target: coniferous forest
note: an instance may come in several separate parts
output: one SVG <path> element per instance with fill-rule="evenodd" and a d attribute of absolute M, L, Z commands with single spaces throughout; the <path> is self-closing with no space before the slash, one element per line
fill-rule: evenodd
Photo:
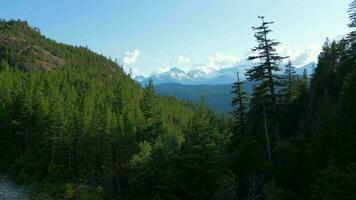
<path fill-rule="evenodd" d="M 245 72 L 248 80 L 254 82 L 252 94 L 244 91 L 238 73 L 236 82 L 231 89 L 234 97 L 231 101 L 233 109 L 229 117 L 221 117 L 207 108 L 203 99 L 199 102 L 186 102 L 156 94 L 152 80 L 143 89 L 115 62 L 84 47 L 79 47 L 58 43 L 42 35 L 38 29 L 30 27 L 27 22 L 14 20 L 0 22 L 0 171 L 12 177 L 15 182 L 29 188 L 34 199 L 39 193 L 42 199 L 90 200 L 101 199 L 173 199 L 262 200 L 356 200 L 356 0 L 349 5 L 350 33 L 339 41 L 325 40 L 313 75 L 297 75 L 293 63 L 277 53 L 278 40 L 270 36 L 274 23 L 260 16 L 260 23 L 250 31 L 256 38 L 250 59 L 256 65 Z M 289 63 L 282 67 L 281 62 Z"/>

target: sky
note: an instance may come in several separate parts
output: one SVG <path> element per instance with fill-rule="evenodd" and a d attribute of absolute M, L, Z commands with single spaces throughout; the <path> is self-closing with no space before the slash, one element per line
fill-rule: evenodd
<path fill-rule="evenodd" d="M 244 61 L 250 53 L 250 49 L 256 44 L 251 27 L 259 25 L 260 21 L 257 16 L 264 15 L 267 21 L 274 21 L 271 37 L 276 39 L 282 44 L 277 49 L 280 54 L 290 56 L 295 65 L 299 66 L 315 60 L 326 38 L 336 39 L 349 32 L 347 11 L 350 0 L 187 0 L 61 0 L 0 0 L 0 19 L 19 19 L 28 21 L 31 26 L 39 28 L 44 35 L 57 41 L 74 45 L 86 46 L 94 51 L 118 61 L 127 71 L 131 69 L 134 76 L 139 75 L 147 76 L 153 73 L 166 71 L 173 67 L 177 67 L 186 71 L 193 69 L 198 69 L 208 72 L 235 65 Z"/>

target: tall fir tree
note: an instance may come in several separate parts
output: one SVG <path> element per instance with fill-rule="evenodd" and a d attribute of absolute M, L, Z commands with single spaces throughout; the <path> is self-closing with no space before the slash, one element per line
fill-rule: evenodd
<path fill-rule="evenodd" d="M 234 133 L 236 134 L 237 133 L 243 135 L 245 131 L 246 125 L 245 126 L 246 119 L 246 115 L 248 107 L 247 103 L 248 99 L 247 94 L 244 90 L 243 87 L 243 82 L 240 81 L 239 73 L 237 71 L 237 78 L 236 82 L 232 85 L 233 91 L 231 92 L 234 96 L 231 103 L 231 104 L 233 108 L 232 115 L 233 116 L 235 125 L 234 126 Z M 236 135 L 235 134 L 233 139 L 237 139 Z"/>
<path fill-rule="evenodd" d="M 288 105 L 290 105 L 292 101 L 293 98 L 295 98 L 295 86 L 297 77 L 296 73 L 295 68 L 292 64 L 293 63 L 289 60 L 286 66 L 285 67 L 283 79 L 283 84 L 284 88 L 281 91 L 281 92 L 284 97 L 284 103 Z"/>
<path fill-rule="evenodd" d="M 256 94 L 253 96 L 261 98 L 260 100 L 254 100 L 253 102 L 259 103 L 256 106 L 260 107 L 260 113 L 263 117 L 263 123 L 268 154 L 270 162 L 272 162 L 272 156 L 270 140 L 271 130 L 274 130 L 275 136 L 278 140 L 280 137 L 278 120 L 277 107 L 277 93 L 276 95 L 277 88 L 280 84 L 280 77 L 275 73 L 281 70 L 279 66 L 282 60 L 286 58 L 278 55 L 276 48 L 280 43 L 273 39 L 269 39 L 269 34 L 273 31 L 268 27 L 275 22 L 266 22 L 263 16 L 259 16 L 262 21 L 260 26 L 251 28 L 255 31 L 254 35 L 258 44 L 252 50 L 253 54 L 247 59 L 251 61 L 258 60 L 258 64 L 251 68 L 246 73 L 248 80 L 252 81 L 256 81 L 258 85 L 255 87 L 254 91 L 261 94 Z"/>
<path fill-rule="evenodd" d="M 272 32 L 268 25 L 275 23 L 273 22 L 265 22 L 263 16 L 258 17 L 262 20 L 262 24 L 257 27 L 252 27 L 255 32 L 255 37 L 257 42 L 257 46 L 252 49 L 253 55 L 248 57 L 248 60 L 252 61 L 257 60 L 259 61 L 257 65 L 248 70 L 246 74 L 249 81 L 260 81 L 258 88 L 259 87 L 268 89 L 267 97 L 265 104 L 270 105 L 273 112 L 275 112 L 276 98 L 276 88 L 279 84 L 280 78 L 274 73 L 281 70 L 279 65 L 282 60 L 286 58 L 278 55 L 276 48 L 280 43 L 273 39 L 270 39 L 268 34 Z"/>
<path fill-rule="evenodd" d="M 153 116 L 153 108 L 155 103 L 154 88 L 153 81 L 150 79 L 148 82 L 148 83 L 144 89 L 144 91 L 142 103 L 142 110 L 144 117 L 146 120 L 150 120 Z"/>

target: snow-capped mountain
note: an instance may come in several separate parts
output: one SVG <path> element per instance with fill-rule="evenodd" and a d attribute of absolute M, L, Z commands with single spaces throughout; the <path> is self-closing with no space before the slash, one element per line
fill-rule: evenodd
<path fill-rule="evenodd" d="M 176 67 L 172 68 L 168 71 L 167 72 L 159 73 L 153 75 L 146 79 L 146 82 L 149 78 L 152 79 L 155 84 L 166 83 L 178 83 L 185 82 L 191 79 L 184 71 Z M 143 81 L 139 81 L 135 78 L 138 82 L 142 82 Z M 143 82 L 145 81 L 144 79 Z"/>
<path fill-rule="evenodd" d="M 318 65 L 314 62 L 310 62 L 312 63 L 309 63 L 301 67 L 296 68 L 296 72 L 298 75 L 302 75 L 304 72 L 305 69 L 306 71 L 308 76 L 311 76 L 313 73 L 315 69 L 315 67 Z"/>
<path fill-rule="evenodd" d="M 173 83 L 188 84 L 192 85 L 207 84 L 213 85 L 222 84 L 230 84 L 236 81 L 236 73 L 239 72 L 240 77 L 241 81 L 246 79 L 245 74 L 246 70 L 252 67 L 254 63 L 246 63 L 238 65 L 233 67 L 225 68 L 211 72 L 212 73 L 206 73 L 203 71 L 196 69 L 186 72 L 176 67 L 172 68 L 168 71 L 162 73 L 158 73 L 146 78 L 141 76 L 134 77 L 136 81 L 144 85 L 150 78 L 155 83 L 153 84 Z M 302 75 L 305 69 L 310 77 L 313 72 L 316 65 L 313 61 L 303 66 L 295 68 L 298 75 Z"/>
<path fill-rule="evenodd" d="M 192 70 L 188 72 L 187 75 L 192 78 L 198 79 L 203 78 L 207 76 L 207 73 L 204 72 L 200 70 Z"/>

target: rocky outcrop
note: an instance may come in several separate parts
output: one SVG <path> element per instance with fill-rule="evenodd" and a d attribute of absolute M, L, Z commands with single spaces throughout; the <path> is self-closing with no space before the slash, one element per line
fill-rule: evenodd
<path fill-rule="evenodd" d="M 45 50 L 38 46 L 34 46 L 30 45 L 24 40 L 12 37 L 8 37 L 0 35 L 0 57 L 6 60 L 14 66 L 16 66 L 20 69 L 26 71 L 34 71 L 38 70 L 43 71 L 48 71 L 60 68 L 65 65 L 66 62 L 62 59 L 53 55 L 49 52 Z"/>

